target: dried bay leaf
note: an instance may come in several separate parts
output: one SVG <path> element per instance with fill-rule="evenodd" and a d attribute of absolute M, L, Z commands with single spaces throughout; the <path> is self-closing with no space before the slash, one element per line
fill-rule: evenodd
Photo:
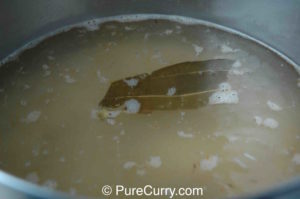
<path fill-rule="evenodd" d="M 124 104 L 127 100 L 134 99 L 138 101 L 141 105 L 139 111 L 140 113 L 147 112 L 151 112 L 154 110 L 192 109 L 206 105 L 211 94 L 219 89 L 219 84 L 226 81 L 228 72 L 233 64 L 233 60 L 223 59 L 215 59 L 213 60 L 186 62 L 180 63 L 162 68 L 149 74 L 146 73 L 116 81 L 111 84 L 105 96 L 99 104 L 103 108 L 113 109 L 124 108 Z"/>

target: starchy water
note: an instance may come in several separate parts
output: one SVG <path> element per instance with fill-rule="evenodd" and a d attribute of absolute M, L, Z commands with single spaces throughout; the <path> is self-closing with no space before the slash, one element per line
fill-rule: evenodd
<path fill-rule="evenodd" d="M 300 174 L 300 99 L 299 76 L 295 69 L 284 60 L 269 50 L 253 42 L 216 28 L 198 24 L 185 24 L 173 21 L 156 19 L 127 22 L 110 21 L 97 25 L 91 22 L 85 27 L 76 27 L 48 38 L 34 47 L 23 52 L 16 59 L 4 64 L 0 69 L 0 169 L 40 185 L 74 194 L 101 196 L 101 187 L 106 184 L 110 185 L 121 184 L 128 187 L 150 184 L 156 187 L 204 187 L 204 198 L 217 198 L 257 192 L 274 186 Z M 206 106 L 193 109 L 159 110 L 146 113 L 137 113 L 139 109 L 139 101 L 127 101 L 128 112 L 113 112 L 113 117 L 100 117 L 98 105 L 113 81 L 145 73 L 150 73 L 163 67 L 181 62 L 206 60 L 224 58 L 234 60 L 226 81 L 219 85 L 220 91 L 212 93 Z M 176 87 L 172 87 L 165 91 L 168 96 L 176 95 Z M 138 82 L 131 80 L 126 81 L 128 85 L 134 87 Z"/>

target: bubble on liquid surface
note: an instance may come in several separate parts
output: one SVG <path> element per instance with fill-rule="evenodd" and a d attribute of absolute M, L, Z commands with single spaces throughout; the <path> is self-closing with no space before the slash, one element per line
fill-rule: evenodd
<path fill-rule="evenodd" d="M 159 168 L 162 164 L 161 158 L 158 156 L 151 156 L 149 161 L 148 162 L 149 165 L 154 168 Z"/>
<path fill-rule="evenodd" d="M 169 96 L 173 96 L 176 92 L 176 88 L 174 87 L 172 87 L 168 89 L 167 95 Z"/>
<path fill-rule="evenodd" d="M 135 165 L 136 167 L 136 163 L 133 161 L 128 161 L 124 163 L 123 166 L 124 169 L 130 169 L 134 167 Z"/>
<path fill-rule="evenodd" d="M 237 104 L 239 101 L 239 99 L 237 91 L 233 90 L 231 90 L 231 86 L 229 83 L 225 82 L 219 84 L 219 91 L 216 92 L 212 94 L 209 98 L 209 104 Z"/>
<path fill-rule="evenodd" d="M 194 46 L 195 55 L 198 56 L 201 54 L 204 48 L 195 44 L 192 44 L 193 48 Z"/>
<path fill-rule="evenodd" d="M 131 100 L 127 100 L 125 103 L 125 109 L 127 113 L 138 113 L 140 109 L 141 105 L 136 99 L 129 99 Z"/>
<path fill-rule="evenodd" d="M 27 123 L 31 123 L 35 122 L 40 118 L 41 112 L 39 111 L 33 111 L 29 113 L 28 114 L 26 118 L 21 120 L 23 122 Z"/>
<path fill-rule="evenodd" d="M 263 121 L 263 125 L 266 127 L 273 129 L 277 128 L 279 125 L 279 124 L 275 119 L 271 118 L 267 118 Z"/>
<path fill-rule="evenodd" d="M 132 79 L 125 79 L 123 80 L 128 86 L 132 88 L 138 85 L 139 80 L 135 78 L 130 78 Z"/>
<path fill-rule="evenodd" d="M 177 133 L 179 137 L 186 138 L 193 138 L 194 136 L 194 135 L 190 133 L 186 133 L 183 131 L 178 131 Z"/>

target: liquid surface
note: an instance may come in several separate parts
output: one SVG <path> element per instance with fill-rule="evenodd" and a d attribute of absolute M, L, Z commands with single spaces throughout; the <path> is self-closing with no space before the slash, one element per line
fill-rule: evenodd
<path fill-rule="evenodd" d="M 200 25 L 185 25 L 160 19 L 126 23 L 108 22 L 103 24 L 97 29 L 93 24 L 88 28 L 76 28 L 47 39 L 35 47 L 22 53 L 17 60 L 4 64 L 0 70 L 0 168 L 8 172 L 37 184 L 75 194 L 94 196 L 101 196 L 101 186 L 120 184 L 127 186 L 142 186 L 148 184 L 158 187 L 204 187 L 204 198 L 216 198 L 260 191 L 286 181 L 291 178 L 300 174 L 300 98 L 299 77 L 295 70 L 283 60 L 270 51 L 240 37 L 212 28 Z M 233 99 L 221 93 L 213 93 L 207 105 L 199 108 L 156 111 L 140 114 L 121 113 L 115 118 L 99 118 L 99 102 L 105 95 L 111 82 L 135 75 L 152 72 L 168 65 L 189 61 L 206 60 L 224 58 L 235 60 L 227 76 L 227 81 L 219 86 L 230 86 L 230 91 L 238 95 Z M 177 90 L 173 87 L 166 91 L 166 95 L 173 95 Z M 135 82 L 128 83 L 134 86 Z"/>

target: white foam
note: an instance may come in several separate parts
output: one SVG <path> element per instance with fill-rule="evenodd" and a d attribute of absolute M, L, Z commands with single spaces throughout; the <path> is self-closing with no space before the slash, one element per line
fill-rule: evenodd
<path fill-rule="evenodd" d="M 88 29 L 94 30 L 96 28 L 89 28 L 88 22 L 92 21 L 95 24 L 99 25 L 103 23 L 111 21 L 126 22 L 132 22 L 148 20 L 153 19 L 159 20 L 160 19 L 167 20 L 179 23 L 186 25 L 204 25 L 208 27 L 212 27 L 241 37 L 248 40 L 253 41 L 266 48 L 274 52 L 279 56 L 284 59 L 296 69 L 300 75 L 300 69 L 298 65 L 288 58 L 279 52 L 271 48 L 262 42 L 242 33 L 220 25 L 205 21 L 188 17 L 179 16 L 173 15 L 149 14 L 137 14 L 135 15 L 125 15 L 109 17 L 95 19 L 82 22 L 64 27 L 51 32 L 25 44 L 25 45 L 20 48 L 16 50 L 0 61 L 0 68 L 4 64 L 8 62 L 17 58 L 22 52 L 26 50 L 34 47 L 41 42 L 49 37 L 56 35 L 63 32 L 66 32 L 76 27 L 84 27 Z M 111 25 L 112 28 L 116 26 Z M 300 83 L 299 86 L 300 88 Z"/>
<path fill-rule="evenodd" d="M 228 141 L 232 143 L 233 142 L 237 141 L 239 138 L 236 136 L 232 135 L 228 135 L 226 136 L 228 140 Z"/>
<path fill-rule="evenodd" d="M 31 161 L 26 161 L 24 165 L 26 167 L 30 167 L 31 165 Z"/>
<path fill-rule="evenodd" d="M 148 162 L 149 165 L 154 168 L 159 168 L 162 164 L 161 158 L 158 156 L 151 156 L 149 161 Z"/>
<path fill-rule="evenodd" d="M 65 159 L 62 155 L 59 159 L 60 162 L 65 162 Z"/>
<path fill-rule="evenodd" d="M 96 120 L 94 119 L 98 119 L 99 110 L 97 109 L 92 109 L 90 113 L 90 118 Z"/>
<path fill-rule="evenodd" d="M 126 112 L 129 113 L 138 113 L 140 109 L 141 105 L 136 99 L 129 99 L 131 100 L 127 100 L 125 103 Z"/>
<path fill-rule="evenodd" d="M 251 160 L 255 160 L 257 159 L 253 156 L 247 153 L 242 154 L 247 158 Z"/>
<path fill-rule="evenodd" d="M 45 70 L 44 76 L 46 77 L 51 75 L 51 71 L 47 70 L 46 72 Z"/>
<path fill-rule="evenodd" d="M 27 181 L 34 183 L 38 183 L 39 179 L 39 178 L 36 172 L 32 172 L 28 174 L 27 175 L 25 178 Z"/>
<path fill-rule="evenodd" d="M 231 90 L 231 85 L 229 84 L 230 83 L 224 82 L 220 84 L 219 85 L 219 91 L 217 91 L 210 96 L 209 99 L 209 104 L 237 104 L 239 101 L 239 99 L 237 91 L 233 90 Z"/>
<path fill-rule="evenodd" d="M 48 70 L 50 68 L 47 64 L 43 64 L 42 67 L 44 70 Z"/>
<path fill-rule="evenodd" d="M 164 31 L 165 36 L 166 35 L 169 35 L 173 33 L 173 30 L 172 29 L 168 29 Z"/>
<path fill-rule="evenodd" d="M 71 83 L 69 84 L 74 83 L 77 81 L 69 75 L 68 74 L 64 76 L 66 84 L 67 83 Z"/>
<path fill-rule="evenodd" d="M 55 57 L 51 56 L 50 54 L 48 57 L 47 55 L 48 60 L 52 61 L 55 60 Z"/>
<path fill-rule="evenodd" d="M 200 161 L 200 166 L 202 170 L 209 171 L 213 170 L 217 165 L 219 160 L 218 156 L 214 155 L 212 157 L 211 155 L 208 159 L 204 159 Z"/>
<path fill-rule="evenodd" d="M 246 164 L 239 159 L 238 158 L 234 158 L 233 161 L 239 165 L 241 167 L 245 169 L 248 168 Z"/>
<path fill-rule="evenodd" d="M 27 101 L 25 100 L 21 100 L 20 103 L 22 106 L 26 106 L 27 105 Z"/>
<path fill-rule="evenodd" d="M 24 90 L 30 89 L 32 87 L 30 85 L 26 84 L 24 84 Z"/>
<path fill-rule="evenodd" d="M 241 67 L 241 62 L 238 60 L 237 60 L 233 63 L 232 67 L 237 68 Z"/>
<path fill-rule="evenodd" d="M 132 168 L 136 166 L 136 163 L 133 161 L 128 161 L 123 164 L 123 168 L 127 170 Z"/>
<path fill-rule="evenodd" d="M 146 170 L 144 169 L 137 169 L 136 172 L 136 174 L 140 176 L 144 176 L 146 174 Z"/>
<path fill-rule="evenodd" d="M 39 111 L 33 111 L 29 113 L 28 114 L 26 118 L 21 120 L 23 122 L 27 123 L 31 123 L 35 122 L 40 118 L 41 112 Z"/>
<path fill-rule="evenodd" d="M 92 108 L 91 114 L 91 118 L 94 119 L 98 119 L 99 115 L 102 116 L 102 120 L 104 118 L 116 118 L 121 112 L 121 110 L 108 110 L 104 108 L 99 109 L 101 110 L 93 109 Z"/>
<path fill-rule="evenodd" d="M 203 52 L 204 48 L 195 44 L 192 44 L 192 45 L 194 48 L 196 55 L 197 56 L 198 56 Z"/>
<path fill-rule="evenodd" d="M 131 31 L 136 29 L 134 27 L 126 26 L 123 28 L 127 31 Z"/>
<path fill-rule="evenodd" d="M 48 155 L 48 153 L 49 153 L 47 149 L 44 149 L 42 152 L 43 155 Z"/>
<path fill-rule="evenodd" d="M 296 165 L 300 165 L 300 154 L 298 153 L 294 155 L 292 160 Z"/>
<path fill-rule="evenodd" d="M 111 125 L 115 125 L 115 123 L 116 123 L 114 119 L 110 118 L 109 118 L 105 120 L 107 121 L 106 122 Z"/>
<path fill-rule="evenodd" d="M 190 133 L 186 133 L 183 131 L 179 131 L 177 132 L 178 136 L 179 136 L 183 138 L 193 138 L 194 136 L 194 135 Z"/>
<path fill-rule="evenodd" d="M 75 188 L 71 187 L 69 190 L 69 194 L 73 196 L 76 195 L 77 191 Z"/>
<path fill-rule="evenodd" d="M 258 116 L 254 116 L 254 117 L 256 124 L 260 126 L 263 122 L 263 121 L 262 117 Z"/>
<path fill-rule="evenodd" d="M 50 189 L 55 189 L 57 186 L 57 182 L 55 180 L 49 179 L 47 180 L 43 183 L 43 187 L 44 186 Z"/>
<path fill-rule="evenodd" d="M 219 85 L 219 89 L 222 91 L 230 91 L 231 89 L 231 85 L 229 83 L 225 82 L 224 82 L 220 84 Z"/>
<path fill-rule="evenodd" d="M 101 83 L 107 83 L 108 81 L 108 79 L 102 75 L 100 70 L 97 70 L 97 76 Z"/>
<path fill-rule="evenodd" d="M 263 125 L 266 127 L 273 129 L 277 128 L 279 125 L 278 123 L 275 119 L 271 118 L 267 118 L 263 121 Z"/>
<path fill-rule="evenodd" d="M 125 79 L 123 80 L 128 86 L 132 88 L 138 85 L 139 80 L 135 78 L 130 78 L 132 79 Z"/>
<path fill-rule="evenodd" d="M 221 52 L 226 53 L 230 53 L 238 51 L 233 49 L 229 46 L 224 44 L 222 45 L 221 46 Z"/>
<path fill-rule="evenodd" d="M 233 91 L 235 90 L 231 91 L 219 91 L 212 94 L 209 98 L 209 104 L 237 104 L 239 101 L 239 99 L 237 91 Z"/>
<path fill-rule="evenodd" d="M 168 89 L 167 95 L 169 96 L 173 96 L 176 92 L 176 88 L 174 87 L 172 87 Z"/>
<path fill-rule="evenodd" d="M 84 27 L 89 31 L 94 31 L 99 29 L 99 24 L 94 20 L 90 20 L 92 21 L 87 21 L 82 24 L 83 28 Z"/>
<path fill-rule="evenodd" d="M 247 71 L 243 69 L 231 69 L 229 72 L 229 74 L 234 75 L 243 75 L 248 72 L 249 71 Z"/>
<path fill-rule="evenodd" d="M 120 133 L 120 135 L 125 135 L 125 130 L 123 128 Z"/>
<path fill-rule="evenodd" d="M 277 111 L 281 111 L 282 109 L 280 106 L 273 102 L 269 100 L 267 102 L 268 107 L 272 110 Z"/>

